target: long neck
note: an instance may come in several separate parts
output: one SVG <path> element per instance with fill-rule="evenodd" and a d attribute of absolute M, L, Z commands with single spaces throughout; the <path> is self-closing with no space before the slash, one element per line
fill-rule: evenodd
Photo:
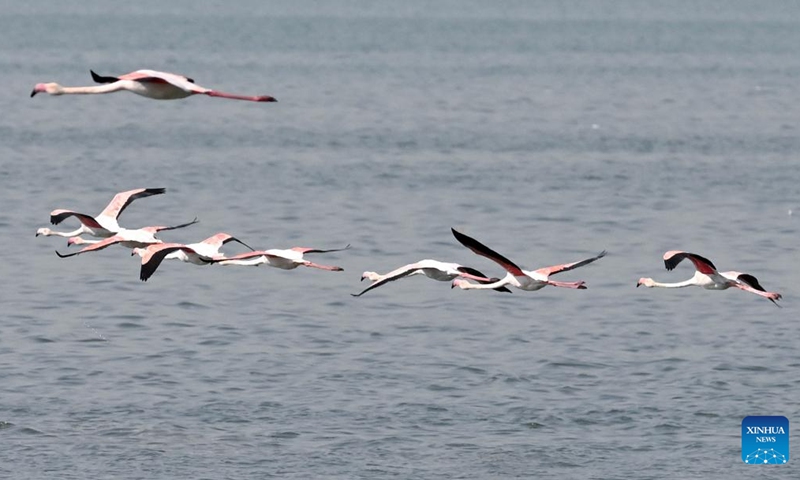
<path fill-rule="evenodd" d="M 693 277 L 685 281 L 676 283 L 662 283 L 653 281 L 652 287 L 671 288 L 680 288 L 692 286 L 697 285 L 697 283 Z"/>
<path fill-rule="evenodd" d="M 469 289 L 493 289 L 501 287 L 509 284 L 510 283 L 507 278 L 504 278 L 499 280 L 492 283 L 479 284 L 473 283 L 463 280 L 458 283 L 459 288 L 466 290 Z"/>
<path fill-rule="evenodd" d="M 72 237 L 77 236 L 84 232 L 83 227 L 82 225 L 81 227 L 73 231 L 67 232 L 50 231 L 45 235 L 47 236 L 51 236 Z"/>
<path fill-rule="evenodd" d="M 95 86 L 69 87 L 61 87 L 56 94 L 103 94 L 116 92 L 125 89 L 123 82 L 114 82 L 114 83 Z"/>

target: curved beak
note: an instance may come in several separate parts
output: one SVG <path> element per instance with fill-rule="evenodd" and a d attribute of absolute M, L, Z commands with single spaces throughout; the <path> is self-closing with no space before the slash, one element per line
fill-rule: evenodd
<path fill-rule="evenodd" d="M 37 93 L 36 89 L 33 89 L 30 95 L 31 98 L 35 96 L 38 92 Z"/>

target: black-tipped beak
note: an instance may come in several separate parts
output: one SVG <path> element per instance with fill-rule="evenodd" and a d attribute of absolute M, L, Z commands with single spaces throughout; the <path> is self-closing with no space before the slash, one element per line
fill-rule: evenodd
<path fill-rule="evenodd" d="M 637 282 L 636 286 L 637 288 L 642 285 L 641 284 L 640 282 L 639 282 Z"/>
<path fill-rule="evenodd" d="M 33 89 L 30 95 L 31 98 L 35 96 L 37 92 L 34 88 L 34 91 Z"/>
<path fill-rule="evenodd" d="M 365 277 L 362 276 L 360 280 L 360 281 L 364 282 L 363 281 Z"/>
<path fill-rule="evenodd" d="M 36 234 L 35 232 L 35 237 L 38 237 L 39 235 L 38 231 Z"/>
<path fill-rule="evenodd" d="M 451 289 L 455 288 L 455 284 L 451 284 Z"/>

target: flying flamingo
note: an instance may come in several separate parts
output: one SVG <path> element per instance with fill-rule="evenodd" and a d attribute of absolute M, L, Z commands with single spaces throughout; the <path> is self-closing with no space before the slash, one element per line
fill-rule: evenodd
<path fill-rule="evenodd" d="M 269 266 L 286 270 L 290 270 L 302 266 L 331 271 L 343 271 L 343 268 L 336 266 L 320 265 L 304 259 L 304 254 L 317 253 L 325 253 L 341 251 L 351 248 L 349 244 L 341 249 L 333 249 L 325 250 L 302 247 L 294 247 L 290 249 L 272 249 L 264 251 L 256 251 L 248 252 L 224 259 L 220 260 L 214 260 L 213 263 L 219 263 L 225 265 L 257 266 L 261 264 L 266 264 Z"/>
<path fill-rule="evenodd" d="M 434 280 L 441 281 L 450 281 L 458 277 L 470 278 L 483 284 L 493 283 L 501 280 L 497 278 L 488 278 L 484 274 L 477 270 L 454 263 L 447 263 L 429 259 L 425 259 L 418 262 L 406 265 L 398 268 L 384 275 L 368 271 L 363 273 L 361 280 L 368 279 L 374 282 L 360 293 L 351 295 L 358 297 L 371 290 L 390 282 L 414 275 L 424 275 Z M 494 290 L 511 293 L 511 291 L 504 286 L 500 286 Z"/>
<path fill-rule="evenodd" d="M 667 270 L 671 272 L 682 260 L 688 259 L 692 262 L 696 270 L 694 276 L 686 281 L 675 283 L 659 283 L 650 278 L 640 278 L 636 286 L 671 288 L 679 288 L 691 286 L 698 286 L 710 290 L 724 290 L 733 287 L 767 298 L 777 306 L 776 300 L 782 299 L 781 293 L 767 292 L 753 275 L 734 271 L 719 272 L 711 261 L 699 255 L 681 251 L 669 251 L 664 254 L 663 259 Z"/>
<path fill-rule="evenodd" d="M 551 275 L 574 269 L 591 263 L 605 256 L 606 250 L 594 257 L 577 262 L 541 268 L 534 271 L 523 270 L 505 257 L 487 247 L 476 240 L 455 230 L 451 229 L 457 240 L 475 253 L 490 259 L 502 266 L 508 273 L 504 278 L 492 283 L 477 285 L 460 278 L 454 279 L 451 288 L 458 287 L 462 289 L 491 289 L 506 285 L 510 285 L 526 291 L 536 291 L 548 285 L 567 288 L 580 289 L 586 289 L 585 282 L 581 281 L 575 282 L 559 282 L 548 279 Z"/>
<path fill-rule="evenodd" d="M 160 244 L 165 242 L 155 237 L 158 232 L 183 228 L 194 224 L 198 222 L 197 217 L 193 221 L 183 224 L 175 226 L 151 226 L 138 229 L 120 229 L 117 233 L 112 236 L 96 242 L 84 240 L 79 237 L 74 237 L 68 240 L 68 245 L 75 244 L 90 244 L 77 252 L 66 254 L 62 254 L 56 250 L 57 255 L 61 258 L 65 258 L 89 252 L 98 251 L 106 248 L 112 245 L 119 244 L 127 248 L 141 248 L 153 244 Z"/>
<path fill-rule="evenodd" d="M 149 245 L 145 248 L 133 248 L 131 255 L 138 255 L 142 258 L 140 276 L 141 281 L 147 281 L 155 272 L 164 259 L 178 259 L 184 262 L 200 265 L 210 264 L 213 260 L 223 258 L 219 251 L 222 246 L 230 242 L 237 242 L 252 250 L 252 248 L 238 239 L 226 233 L 220 232 L 200 242 L 191 244 L 165 243 Z"/>
<path fill-rule="evenodd" d="M 90 70 L 93 80 L 103 85 L 95 86 L 65 87 L 55 83 L 37 83 L 31 93 L 31 97 L 43 92 L 52 95 L 75 94 L 103 94 L 126 90 L 151 99 L 162 100 L 181 99 L 193 95 L 202 94 L 214 97 L 261 102 L 276 102 L 277 100 L 270 96 L 248 96 L 225 93 L 205 88 L 195 84 L 193 79 L 181 75 L 151 70 L 140 70 L 117 77 L 101 76 Z"/>
<path fill-rule="evenodd" d="M 53 225 L 57 225 L 67 218 L 74 216 L 81 222 L 80 228 L 70 232 L 59 232 L 46 228 L 39 228 L 35 235 L 71 237 L 86 233 L 96 237 L 106 238 L 114 235 L 120 228 L 117 220 L 121 213 L 136 199 L 165 193 L 166 188 L 141 188 L 117 193 L 103 211 L 95 217 L 71 210 L 59 209 L 52 211 L 50 215 L 50 220 Z"/>

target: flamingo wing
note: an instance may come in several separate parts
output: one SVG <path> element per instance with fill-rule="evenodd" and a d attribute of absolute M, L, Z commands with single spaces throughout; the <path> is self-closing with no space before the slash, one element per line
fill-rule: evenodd
<path fill-rule="evenodd" d="M 264 256 L 268 256 L 276 257 L 266 251 L 259 251 L 255 250 L 250 252 L 247 252 L 229 257 L 223 257 L 213 260 L 212 263 L 216 263 L 224 261 L 237 260 L 246 260 Z"/>
<path fill-rule="evenodd" d="M 371 290 L 390 282 L 395 281 L 408 276 L 412 274 L 418 270 L 418 264 L 410 264 L 390 272 L 382 279 L 373 283 L 358 294 L 350 294 L 355 297 L 358 297 Z"/>
<path fill-rule="evenodd" d="M 135 200 L 154 195 L 162 194 L 166 192 L 166 188 L 140 188 L 118 193 L 114 197 L 112 200 L 100 214 L 99 216 L 107 216 L 115 219 L 119 217 L 124 210 Z"/>
<path fill-rule="evenodd" d="M 766 291 L 760 284 L 756 277 L 749 274 L 743 273 L 736 276 L 737 280 L 759 291 L 766 292 Z"/>
<path fill-rule="evenodd" d="M 484 284 L 495 283 L 501 279 L 494 277 L 491 278 L 487 277 L 481 272 L 476 269 L 469 267 L 464 266 L 460 266 L 456 269 L 461 272 L 467 273 L 476 277 L 484 277 L 485 280 L 472 279 L 479 283 Z M 500 292 L 513 293 L 513 292 L 504 286 L 493 289 Z"/>
<path fill-rule="evenodd" d="M 302 254 L 313 253 L 325 253 L 343 251 L 348 249 L 352 246 L 349 244 L 343 248 L 337 249 L 326 249 L 328 250 L 310 248 L 302 247 L 294 247 L 290 249 L 297 252 Z"/>
<path fill-rule="evenodd" d="M 708 275 L 716 273 L 716 268 L 711 261 L 699 255 L 681 251 L 669 251 L 664 254 L 663 259 L 667 270 L 670 271 L 674 269 L 681 261 L 688 258 L 694 265 L 698 272 Z"/>
<path fill-rule="evenodd" d="M 156 233 L 162 231 L 172 230 L 187 227 L 199 222 L 196 216 L 191 222 L 186 223 L 174 226 L 153 226 L 145 227 L 141 229 L 152 233 Z"/>
<path fill-rule="evenodd" d="M 514 276 L 525 276 L 525 274 L 520 267 L 505 257 L 496 252 L 474 239 L 451 228 L 451 230 L 456 239 L 463 245 L 478 255 L 483 256 L 497 263 Z"/>
<path fill-rule="evenodd" d="M 142 263 L 140 271 L 140 280 L 147 281 L 155 272 L 166 256 L 173 252 L 180 250 L 190 255 L 195 256 L 202 261 L 208 263 L 212 263 L 211 258 L 201 255 L 191 248 L 185 245 L 173 243 L 167 243 L 148 246 L 145 254 L 142 258 Z"/>
<path fill-rule="evenodd" d="M 93 80 L 97 83 L 104 84 L 113 83 L 119 81 L 120 79 L 116 77 L 108 76 L 101 76 L 96 73 L 92 70 L 90 70 L 91 75 Z"/>
<path fill-rule="evenodd" d="M 210 245 L 218 249 L 224 245 L 230 242 L 235 242 L 239 243 L 243 245 L 252 251 L 256 250 L 245 243 L 229 234 L 222 232 L 220 232 L 200 242 L 206 244 Z"/>
<path fill-rule="evenodd" d="M 546 267 L 536 270 L 537 272 L 547 276 L 567 271 L 587 265 L 597 260 L 606 256 L 607 252 L 605 250 L 596 256 L 591 258 L 576 262 L 554 266 Z"/>
<path fill-rule="evenodd" d="M 96 243 L 87 246 L 76 252 L 68 254 L 62 254 L 56 250 L 56 254 L 61 258 L 65 258 L 89 252 L 101 250 L 106 248 L 110 246 L 124 241 L 123 237 L 118 235 L 114 235 L 114 236 L 106 238 Z"/>
<path fill-rule="evenodd" d="M 151 70 L 139 70 L 119 77 L 120 80 L 130 80 L 140 82 L 167 83 L 187 92 L 198 93 L 207 93 L 208 89 L 196 85 L 192 79 L 181 75 Z"/>
<path fill-rule="evenodd" d="M 50 216 L 50 220 L 53 225 L 57 225 L 67 218 L 74 216 L 84 225 L 90 228 L 97 229 L 101 229 L 105 230 L 105 228 L 100 225 L 94 217 L 74 211 L 59 209 L 51 212 Z"/>

